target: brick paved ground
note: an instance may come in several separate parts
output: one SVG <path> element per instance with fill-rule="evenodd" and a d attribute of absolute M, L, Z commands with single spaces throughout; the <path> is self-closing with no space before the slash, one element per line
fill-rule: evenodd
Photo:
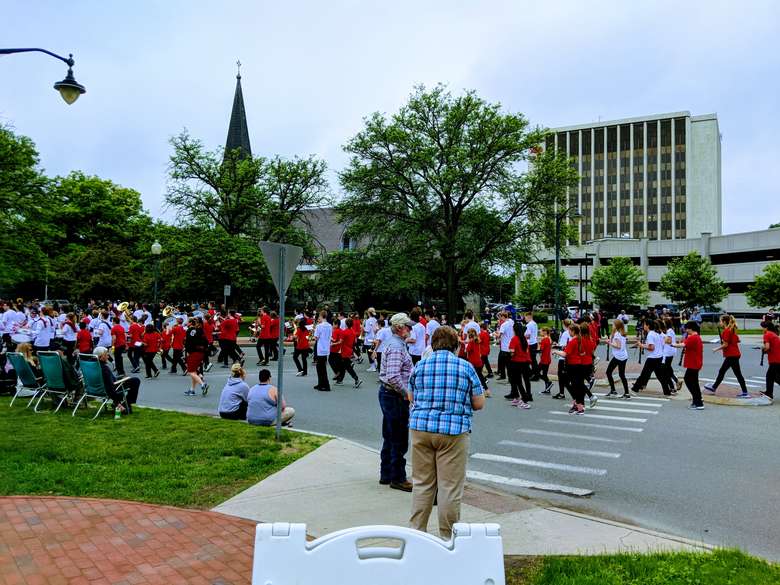
<path fill-rule="evenodd" d="M 0 583 L 7 585 L 28 584 L 68 585 L 213 584 L 228 585 L 250 583 L 256 523 L 206 511 L 190 510 L 121 501 L 59 497 L 0 497 Z"/>

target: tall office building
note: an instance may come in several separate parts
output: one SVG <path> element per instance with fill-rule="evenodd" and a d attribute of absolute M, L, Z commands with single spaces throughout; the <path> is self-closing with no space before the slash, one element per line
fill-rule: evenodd
<path fill-rule="evenodd" d="M 666 114 L 555 128 L 544 147 L 567 151 L 581 178 L 578 187 L 569 190 L 569 205 L 583 215 L 579 223 L 581 242 L 613 237 L 648 238 L 652 240 L 667 240 L 699 237 L 702 233 L 721 234 L 721 155 L 718 123 L 716 114 L 692 116 L 686 111 Z"/>

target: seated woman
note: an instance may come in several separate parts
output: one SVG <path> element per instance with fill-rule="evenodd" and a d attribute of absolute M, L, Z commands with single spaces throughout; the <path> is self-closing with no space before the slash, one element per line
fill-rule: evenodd
<path fill-rule="evenodd" d="M 246 372 L 238 361 L 231 366 L 231 374 L 226 384 L 221 393 L 219 404 L 219 414 L 221 418 L 233 420 L 246 420 L 247 414 L 249 388 L 245 381 Z"/>
<path fill-rule="evenodd" d="M 251 388 L 248 393 L 248 399 L 247 420 L 250 424 L 264 426 L 271 426 L 276 423 L 278 392 L 276 387 L 270 384 L 271 378 L 271 372 L 267 369 L 261 369 L 259 373 L 259 383 Z M 291 420 L 294 416 L 295 412 L 293 408 L 286 406 L 285 401 L 282 401 L 281 421 L 283 425 L 289 426 Z"/>
<path fill-rule="evenodd" d="M 24 358 L 28 363 L 36 378 L 36 379 L 41 380 L 43 376 L 37 357 L 33 353 L 32 347 L 31 343 L 24 342 L 18 344 L 16 351 L 22 354 Z"/>
<path fill-rule="evenodd" d="M 128 377 L 122 378 L 127 387 L 126 399 L 127 409 L 121 404 L 122 395 L 116 388 L 116 384 L 117 380 L 108 364 L 109 352 L 108 348 L 100 346 L 95 349 L 94 354 L 98 359 L 100 363 L 103 380 L 107 395 L 112 399 L 114 408 L 119 410 L 124 414 L 133 414 L 132 405 L 136 403 L 140 386 L 140 379 L 136 377 Z"/>

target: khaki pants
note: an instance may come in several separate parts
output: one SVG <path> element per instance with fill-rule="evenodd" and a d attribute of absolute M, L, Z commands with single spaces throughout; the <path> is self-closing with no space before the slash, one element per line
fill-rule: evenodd
<path fill-rule="evenodd" d="M 459 520 L 461 501 L 464 487 L 466 466 L 469 449 L 469 434 L 451 435 L 424 432 L 412 430 L 412 479 L 413 483 L 412 512 L 410 522 L 412 528 L 422 531 L 426 531 L 434 500 L 437 499 L 439 530 L 440 537 L 444 539 L 452 538 L 452 525 Z"/>

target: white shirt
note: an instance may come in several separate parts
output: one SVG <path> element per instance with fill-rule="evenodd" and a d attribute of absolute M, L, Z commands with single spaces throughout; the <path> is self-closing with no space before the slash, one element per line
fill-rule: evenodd
<path fill-rule="evenodd" d="M 528 341 L 529 345 L 534 345 L 538 343 L 538 324 L 532 320 L 526 324 L 526 337 Z"/>
<path fill-rule="evenodd" d="M 509 345 L 511 340 L 514 336 L 514 329 L 513 331 L 514 320 L 508 319 L 503 322 L 499 330 L 500 340 L 500 350 L 509 352 Z"/>
<path fill-rule="evenodd" d="M 468 330 L 474 330 L 479 337 L 480 331 L 480 325 L 473 320 L 469 320 L 466 324 L 463 329 L 464 335 L 468 336 Z"/>
<path fill-rule="evenodd" d="M 363 325 L 364 329 L 364 345 L 372 345 L 376 334 L 377 320 L 375 317 L 370 317 L 365 320 Z"/>
<path fill-rule="evenodd" d="M 46 347 L 48 348 L 54 335 L 54 327 L 52 321 L 47 317 L 39 317 L 33 321 L 32 327 L 32 331 L 34 339 L 33 345 L 37 347 Z"/>
<path fill-rule="evenodd" d="M 344 330 L 348 329 L 347 328 L 346 322 L 346 318 L 340 320 L 340 324 L 339 329 Z"/>
<path fill-rule="evenodd" d="M 414 343 L 412 343 L 408 346 L 410 355 L 421 356 L 425 349 L 426 345 L 425 341 L 426 327 L 417 322 L 413 325 L 410 337 L 414 339 Z"/>
<path fill-rule="evenodd" d="M 392 335 L 390 327 L 386 326 L 377 332 L 375 339 L 380 342 L 376 349 L 377 353 L 383 353 L 386 347 L 388 342 Z"/>
<path fill-rule="evenodd" d="M 676 348 L 669 344 L 664 343 L 663 350 L 663 357 L 675 357 L 677 352 Z M 664 335 L 671 338 L 671 344 L 676 343 L 676 335 L 673 329 L 669 328 Z"/>
<path fill-rule="evenodd" d="M 97 324 L 93 330 L 93 334 L 99 338 L 97 344 L 103 347 L 110 348 L 112 344 L 112 337 L 110 331 L 110 325 L 101 319 L 95 321 Z"/>
<path fill-rule="evenodd" d="M 141 320 L 141 319 L 144 314 L 144 313 L 143 309 L 137 309 L 131 314 L 137 318 L 140 324 Z"/>
<path fill-rule="evenodd" d="M 63 334 L 63 339 L 66 341 L 76 341 L 77 333 L 71 325 L 64 323 L 62 328 Z"/>
<path fill-rule="evenodd" d="M 647 335 L 646 344 L 651 344 L 655 347 L 652 351 L 647 348 L 647 358 L 660 358 L 663 356 L 663 352 L 664 336 L 654 331 L 650 331 Z"/>
<path fill-rule="evenodd" d="M 426 343 L 426 347 L 430 347 L 433 334 L 440 326 L 439 322 L 435 319 L 431 319 L 426 326 L 427 339 Z"/>
<path fill-rule="evenodd" d="M 622 335 L 618 332 L 615 332 L 612 338 L 612 343 L 616 342 L 620 344 L 620 348 L 612 347 L 613 352 L 612 354 L 614 358 L 620 361 L 625 361 L 628 359 L 627 342 L 626 337 Z"/>
<path fill-rule="evenodd" d="M 561 334 L 559 338 L 558 345 L 564 350 L 566 346 L 571 339 L 570 333 L 566 328 Z M 559 356 L 559 360 L 565 360 L 565 358 Z"/>
<path fill-rule="evenodd" d="M 316 326 L 314 334 L 317 340 L 316 343 L 316 356 L 328 356 L 330 352 L 332 333 L 333 328 L 331 324 L 324 321 Z"/>

